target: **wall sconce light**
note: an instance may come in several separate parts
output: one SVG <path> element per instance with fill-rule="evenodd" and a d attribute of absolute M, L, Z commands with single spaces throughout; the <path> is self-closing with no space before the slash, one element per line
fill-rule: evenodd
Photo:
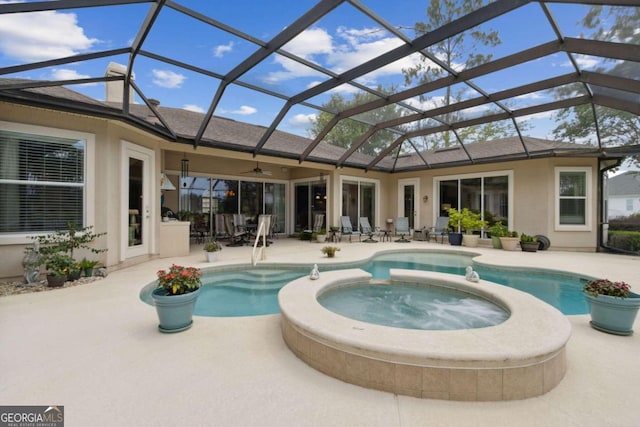
<path fill-rule="evenodd" d="M 427 203 L 429 199 L 428 195 L 424 195 L 422 199 L 423 202 L 426 203 Z"/>
<path fill-rule="evenodd" d="M 161 173 L 160 185 L 160 189 L 163 190 L 176 190 L 176 188 L 172 183 L 165 173 Z"/>

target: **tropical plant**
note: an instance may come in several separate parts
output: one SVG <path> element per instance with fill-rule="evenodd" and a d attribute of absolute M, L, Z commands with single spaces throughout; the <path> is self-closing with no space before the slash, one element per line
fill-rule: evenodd
<path fill-rule="evenodd" d="M 607 279 L 596 279 L 590 281 L 583 287 L 583 291 L 596 298 L 599 295 L 603 295 L 624 298 L 630 297 L 630 286 L 626 283 L 622 281 L 614 282 Z"/>
<path fill-rule="evenodd" d="M 51 275 L 59 277 L 68 275 L 72 266 L 73 266 L 74 262 L 72 257 L 63 253 L 55 253 L 48 256 L 45 262 L 45 266 Z"/>
<path fill-rule="evenodd" d="M 200 275 L 200 269 L 193 267 L 186 267 L 173 264 L 169 270 L 160 270 L 157 272 L 158 280 L 158 287 L 164 289 L 167 295 L 181 295 L 195 291 L 200 288 L 201 284 Z"/>
<path fill-rule="evenodd" d="M 62 252 L 68 252 L 73 259 L 75 249 L 86 249 L 94 253 L 101 253 L 107 251 L 107 249 L 99 249 L 88 245 L 107 233 L 93 233 L 93 226 L 88 226 L 80 228 L 74 223 L 67 223 L 67 230 L 61 230 L 45 235 L 40 235 L 31 237 L 40 245 L 40 252 L 46 257 L 49 255 Z"/>
<path fill-rule="evenodd" d="M 488 229 L 489 232 L 492 237 L 506 237 L 510 234 L 509 233 L 507 226 L 503 225 L 501 221 L 497 221 L 490 227 Z"/>
<path fill-rule="evenodd" d="M 89 260 L 86 258 L 84 258 L 78 263 L 81 269 L 84 270 L 91 268 L 95 268 L 96 266 L 100 264 L 100 261 L 93 260 Z"/>
<path fill-rule="evenodd" d="M 449 224 L 456 227 L 460 232 L 460 228 L 464 229 L 466 234 L 471 234 L 475 231 L 477 231 L 487 226 L 487 222 L 481 219 L 480 213 L 476 213 L 467 208 L 464 208 L 460 211 L 454 208 L 449 208 Z"/>
<path fill-rule="evenodd" d="M 204 251 L 207 252 L 214 252 L 221 251 L 222 249 L 222 245 L 221 245 L 215 240 L 209 240 L 205 242 L 204 247 Z"/>
<path fill-rule="evenodd" d="M 322 253 L 326 254 L 329 257 L 333 257 L 335 254 L 335 252 L 340 251 L 340 248 L 335 246 L 326 246 L 321 249 Z"/>

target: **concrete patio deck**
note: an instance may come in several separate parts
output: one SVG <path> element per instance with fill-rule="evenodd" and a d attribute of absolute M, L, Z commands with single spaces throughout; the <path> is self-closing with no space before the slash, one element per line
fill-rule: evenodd
<path fill-rule="evenodd" d="M 155 309 L 139 300 L 140 288 L 155 279 L 155 271 L 175 263 L 205 267 L 204 255 L 196 246 L 189 257 L 157 260 L 112 272 L 105 280 L 66 289 L 0 298 L 0 405 L 64 405 L 67 426 L 452 426 L 640 426 L 640 318 L 635 323 L 636 335 L 625 337 L 609 335 L 590 328 L 588 315 L 568 316 L 574 330 L 567 346 L 568 373 L 558 386 L 543 396 L 519 401 L 499 402 L 456 402 L 414 398 L 366 389 L 323 375 L 296 358 L 281 338 L 280 315 L 234 318 L 196 317 L 192 329 L 178 334 L 159 334 Z M 640 258 L 596 253 L 539 252 L 535 254 L 473 248 L 486 263 L 543 267 L 626 281 L 640 292 Z M 282 238 L 269 248 L 267 262 L 322 262 L 321 245 Z M 393 243 L 343 243 L 335 261 L 350 261 L 364 258 L 381 249 L 431 248 L 449 250 L 451 246 L 425 242 Z M 224 248 L 219 264 L 250 262 L 250 247 Z"/>

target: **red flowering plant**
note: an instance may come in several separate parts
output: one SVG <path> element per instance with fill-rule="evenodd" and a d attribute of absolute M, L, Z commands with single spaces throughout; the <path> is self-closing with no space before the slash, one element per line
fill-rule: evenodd
<path fill-rule="evenodd" d="M 158 280 L 158 287 L 164 289 L 168 295 L 180 295 L 196 291 L 201 286 L 200 275 L 200 269 L 193 267 L 185 267 L 173 264 L 168 271 L 164 270 L 160 270 L 157 272 Z"/>
<path fill-rule="evenodd" d="M 598 279 L 589 281 L 584 287 L 583 290 L 590 295 L 596 297 L 599 295 L 604 295 L 623 298 L 629 297 L 630 291 L 630 286 L 624 282 L 614 282 L 607 279 Z"/>

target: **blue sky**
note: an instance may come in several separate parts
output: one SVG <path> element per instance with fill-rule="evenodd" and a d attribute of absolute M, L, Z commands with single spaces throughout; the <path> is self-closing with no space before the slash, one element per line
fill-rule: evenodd
<path fill-rule="evenodd" d="M 0 67 L 129 46 L 146 15 L 149 4 L 137 4 L 125 6 L 77 9 L 0 16 Z M 400 44 L 399 40 L 349 4 L 342 4 L 285 46 L 285 50 L 338 74 Z M 259 48 L 255 44 L 190 18 L 165 6 L 142 49 L 224 75 Z M 208 108 L 220 81 L 179 67 L 140 56 L 133 65 L 136 81 L 147 97 L 160 100 L 162 105 L 205 112 Z M 179 3 L 266 42 L 316 4 L 309 0 L 285 1 L 247 1 L 215 2 L 188 0 Z M 496 59 L 556 38 L 538 2 L 534 2 L 483 25 L 482 30 L 497 29 L 503 41 L 498 47 L 482 49 Z M 245 82 L 291 96 L 328 78 L 320 73 L 275 53 L 241 78 Z M 231 84 L 214 114 L 237 120 L 268 126 L 284 104 L 283 100 Z M 514 68 L 476 79 L 475 83 L 489 93 L 574 71 L 565 54 L 555 54 Z M 364 5 L 413 39 L 413 24 L 426 18 L 427 2 L 411 0 L 363 0 Z M 5 76 L 38 79 L 62 79 L 103 75 L 109 62 L 127 63 L 129 56 L 121 55 L 79 63 L 73 63 Z M 402 70 L 415 64 L 418 57 L 414 55 L 361 78 L 358 82 L 370 87 L 394 85 L 400 89 L 406 88 Z M 580 5 L 548 4 L 565 37 L 578 37 L 587 31 L 577 24 L 589 8 Z M 318 112 L 314 109 L 296 105 L 278 128 L 306 136 L 309 124 Z M 554 125 L 551 112 L 527 118 L 532 126 L 529 136 L 548 137 Z M 550 93 L 537 93 L 510 100 L 507 104 L 515 108 L 550 102 Z M 408 103 L 419 108 L 427 108 L 436 104 L 443 96 L 443 90 L 428 94 L 425 100 L 411 99 Z M 98 99 L 105 99 L 104 85 L 98 84 L 70 87 Z M 602 59 L 576 56 L 577 62 L 589 70 L 602 64 Z M 347 96 L 357 91 L 353 86 L 344 85 L 334 90 Z M 330 93 L 308 100 L 318 106 L 327 101 Z M 473 98 L 479 95 L 465 87 L 463 97 Z M 486 109 L 465 112 L 470 116 L 486 114 Z M 461 64 L 453 64 L 461 70 Z"/>

